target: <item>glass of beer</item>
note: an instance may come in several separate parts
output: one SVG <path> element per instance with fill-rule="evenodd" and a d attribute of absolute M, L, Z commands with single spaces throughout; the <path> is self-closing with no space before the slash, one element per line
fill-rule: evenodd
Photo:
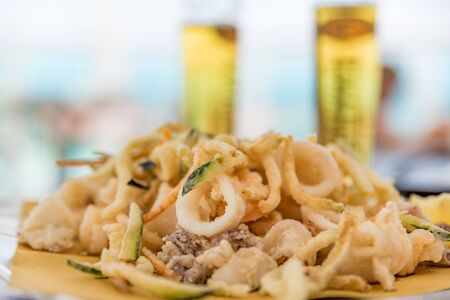
<path fill-rule="evenodd" d="M 236 23 L 237 1 L 229 0 L 183 0 L 184 22 L 182 32 L 182 42 L 184 77 L 183 104 L 183 117 L 185 124 L 191 127 L 210 134 L 229 133 L 233 132 L 234 114 L 236 65 L 237 49 L 237 32 Z"/>
<path fill-rule="evenodd" d="M 363 162 L 369 162 L 374 142 L 374 135 L 376 116 L 380 93 L 381 71 L 375 33 L 375 7 L 371 5 L 353 5 L 351 6 L 321 6 L 316 9 L 316 24 L 317 28 L 316 47 L 317 99 L 319 116 L 319 142 L 324 144 L 332 142 L 341 142 L 349 146 L 356 158 Z"/>

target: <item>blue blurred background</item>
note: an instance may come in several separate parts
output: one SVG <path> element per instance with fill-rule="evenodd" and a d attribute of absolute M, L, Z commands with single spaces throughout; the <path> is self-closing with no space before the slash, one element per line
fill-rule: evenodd
<path fill-rule="evenodd" d="M 0 202 L 40 196 L 53 190 L 62 179 L 87 170 L 81 169 L 57 169 L 53 160 L 60 158 L 90 158 L 95 150 L 114 153 L 128 139 L 169 121 L 177 121 L 180 117 L 181 71 L 180 31 L 181 25 L 181 0 L 128 0 L 56 0 L 12 1 L 4 0 L 0 5 Z M 252 137 L 271 129 L 301 137 L 316 131 L 314 38 L 315 34 L 314 10 L 318 2 L 289 0 L 241 0 L 240 5 L 239 28 L 239 51 L 237 83 L 236 134 L 241 137 Z M 383 65 L 390 70 L 395 80 L 385 108 L 384 126 L 405 145 L 414 145 L 439 131 L 450 119 L 450 0 L 383 0 L 377 2 L 377 34 Z M 393 175 L 392 151 L 380 145 L 376 162 L 381 171 Z M 444 158 L 438 178 L 450 182 L 450 163 Z"/>

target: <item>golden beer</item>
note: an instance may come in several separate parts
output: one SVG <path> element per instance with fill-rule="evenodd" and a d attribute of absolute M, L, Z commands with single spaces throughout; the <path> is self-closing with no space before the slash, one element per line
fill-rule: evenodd
<path fill-rule="evenodd" d="M 184 122 L 189 126 L 210 134 L 225 133 L 232 133 L 234 117 L 235 79 L 237 47 L 236 43 L 236 27 L 229 25 L 199 25 L 193 24 L 184 26 L 182 43 L 184 58 Z"/>
<path fill-rule="evenodd" d="M 351 147 L 356 157 L 363 162 L 367 162 L 370 158 L 374 141 L 374 131 L 377 109 L 379 100 L 381 72 L 375 34 L 375 7 L 370 5 L 361 5 L 357 6 L 335 7 L 319 7 L 316 11 L 317 36 L 316 45 L 317 73 L 317 95 L 319 115 L 319 142 L 323 144 L 331 142 L 343 142 Z"/>

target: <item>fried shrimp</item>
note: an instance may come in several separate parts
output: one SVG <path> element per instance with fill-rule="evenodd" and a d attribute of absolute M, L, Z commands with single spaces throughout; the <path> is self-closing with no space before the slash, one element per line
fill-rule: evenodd
<path fill-rule="evenodd" d="M 58 191 L 58 195 L 69 207 L 74 209 L 87 207 L 85 206 L 93 201 L 95 194 L 96 184 L 85 179 L 82 178 L 78 179 L 70 179 L 65 182 L 61 186 Z"/>
<path fill-rule="evenodd" d="M 103 248 L 107 246 L 108 241 L 107 236 L 103 229 L 101 214 L 102 208 L 91 205 L 89 205 L 86 209 L 81 223 L 79 229 L 79 240 L 82 247 L 90 254 L 100 254 Z"/>

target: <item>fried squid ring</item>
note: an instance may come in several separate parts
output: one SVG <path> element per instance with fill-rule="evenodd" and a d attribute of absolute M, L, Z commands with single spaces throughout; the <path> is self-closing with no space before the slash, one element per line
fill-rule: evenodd
<path fill-rule="evenodd" d="M 285 151 L 285 156 L 283 166 L 284 171 L 284 175 L 287 185 L 289 192 L 293 199 L 299 204 L 307 206 L 313 208 L 320 209 L 329 210 L 337 212 L 341 212 L 345 209 L 342 203 L 335 202 L 330 199 L 322 198 L 311 195 L 303 191 L 302 185 L 299 180 L 296 173 L 295 164 L 294 146 L 293 144 L 292 137 L 288 137 L 286 140 Z"/>
<path fill-rule="evenodd" d="M 300 178 L 299 182 L 302 190 L 310 195 L 318 197 L 326 197 L 334 190 L 341 179 L 341 174 L 338 165 L 328 150 L 324 147 L 318 144 L 306 141 L 295 141 L 293 145 L 296 173 Z"/>
<path fill-rule="evenodd" d="M 201 220 L 200 216 L 199 201 L 206 190 L 202 187 L 197 188 L 184 195 L 179 194 L 176 204 L 176 212 L 179 225 L 189 232 L 209 237 L 222 231 L 230 229 L 238 225 L 245 213 L 245 202 L 235 190 L 232 184 L 230 177 L 224 174 L 222 174 L 217 176 L 217 181 L 220 185 L 221 192 L 226 203 L 225 211 L 222 216 L 218 216 L 212 221 L 205 221 Z"/>

